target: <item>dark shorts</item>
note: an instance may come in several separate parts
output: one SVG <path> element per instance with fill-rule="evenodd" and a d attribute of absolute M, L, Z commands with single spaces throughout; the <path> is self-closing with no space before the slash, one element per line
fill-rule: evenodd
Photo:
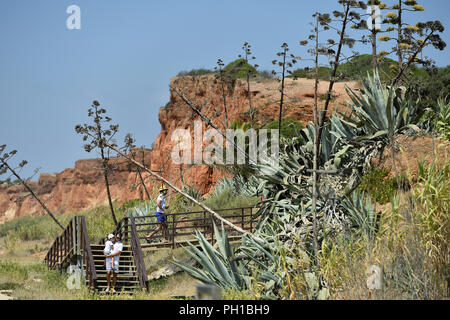
<path fill-rule="evenodd" d="M 166 222 L 165 216 L 161 213 L 160 212 L 156 212 L 157 220 L 157 222 L 162 223 Z"/>

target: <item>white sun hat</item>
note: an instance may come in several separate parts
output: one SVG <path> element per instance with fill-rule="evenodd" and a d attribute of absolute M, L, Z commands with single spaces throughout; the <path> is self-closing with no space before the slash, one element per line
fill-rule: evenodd
<path fill-rule="evenodd" d="M 112 239 L 114 236 L 113 234 L 109 234 L 108 236 L 108 240 Z"/>

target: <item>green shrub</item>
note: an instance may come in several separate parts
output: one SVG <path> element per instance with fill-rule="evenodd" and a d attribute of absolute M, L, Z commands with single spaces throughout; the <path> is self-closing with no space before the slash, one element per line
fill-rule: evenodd
<path fill-rule="evenodd" d="M 255 294 L 248 290 L 243 290 L 239 291 L 234 288 L 229 288 L 231 289 L 224 289 L 223 292 L 222 296 L 222 300 L 241 300 L 239 301 L 246 300 L 260 300 L 260 298 L 255 295 Z"/>
<path fill-rule="evenodd" d="M 162 290 L 167 284 L 168 279 L 165 277 L 155 280 L 149 281 L 148 286 L 149 291 L 153 292 L 157 292 Z"/>
<path fill-rule="evenodd" d="M 132 208 L 137 207 L 145 203 L 147 201 L 139 199 L 135 199 L 133 200 L 128 200 L 123 203 L 119 208 L 120 211 L 125 212 L 129 209 Z"/>
<path fill-rule="evenodd" d="M 450 184 L 448 183 L 450 176 L 450 164 L 447 160 L 442 166 L 434 162 L 427 166 L 422 162 L 419 163 L 418 181 L 414 194 L 417 201 L 416 206 L 416 217 L 420 226 L 422 239 L 427 251 L 427 255 L 432 259 L 436 273 L 444 282 L 446 277 L 447 285 L 449 280 L 448 277 L 450 273 L 450 252 L 449 248 L 450 230 Z"/>
<path fill-rule="evenodd" d="M 258 197 L 253 197 L 235 196 L 232 190 L 225 190 L 222 194 L 216 195 L 211 196 L 204 201 L 204 204 L 213 209 L 221 209 L 236 208 L 243 207 L 252 206 L 258 203 L 259 199 Z"/>
<path fill-rule="evenodd" d="M 388 177 L 388 176 L 392 169 L 382 169 L 372 168 L 362 177 L 362 182 L 357 189 L 359 191 L 368 193 L 377 203 L 384 204 L 390 202 L 391 197 L 400 189 L 407 190 L 411 187 L 408 179 L 405 174 L 402 173 L 400 176 L 394 177 Z"/>
<path fill-rule="evenodd" d="M 27 279 L 28 277 L 28 273 L 27 268 L 23 265 L 17 262 L 9 260 L 5 260 L 7 261 L 0 261 L 0 276 L 2 276 L 6 277 L 9 281 L 14 280 L 18 280 L 23 281 Z"/>
<path fill-rule="evenodd" d="M 245 59 L 241 58 L 230 63 L 226 66 L 225 66 L 223 70 L 227 76 L 228 76 L 235 79 L 241 79 L 246 78 L 247 72 L 248 69 L 250 74 L 249 75 L 254 76 L 258 75 L 258 71 L 251 65 L 246 63 Z"/>
<path fill-rule="evenodd" d="M 283 137 L 289 139 L 300 136 L 301 131 L 304 127 L 302 123 L 293 119 L 282 119 L 280 134 L 282 138 Z M 279 127 L 279 122 L 280 121 L 276 120 L 263 127 L 266 129 L 278 129 Z"/>
<path fill-rule="evenodd" d="M 314 79 L 315 77 L 315 69 L 311 68 L 306 68 L 302 69 L 298 69 L 293 72 L 289 77 L 296 78 L 301 78 Z M 331 73 L 331 69 L 327 67 L 319 67 L 319 79 L 324 80 L 329 80 L 330 78 Z"/>
<path fill-rule="evenodd" d="M 60 229 L 53 221 L 50 217 L 46 215 L 32 217 L 34 216 L 26 216 L 9 221 L 0 226 L 0 237 L 4 237 L 10 234 L 14 234 L 14 236 L 20 240 L 26 241 L 31 240 L 50 239 L 54 237 L 54 235 L 58 233 Z M 69 221 L 68 216 L 59 216 L 58 219 L 60 219 L 63 225 Z"/>
<path fill-rule="evenodd" d="M 193 69 L 189 71 L 180 71 L 177 76 L 197 76 L 206 75 L 214 73 L 214 71 L 208 69 L 202 68 L 198 68 L 200 69 Z"/>

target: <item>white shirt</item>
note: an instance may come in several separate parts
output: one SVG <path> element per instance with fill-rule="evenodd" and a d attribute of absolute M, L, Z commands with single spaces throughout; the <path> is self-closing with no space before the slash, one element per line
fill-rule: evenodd
<path fill-rule="evenodd" d="M 108 240 L 109 241 L 106 241 L 104 250 L 102 251 L 106 254 L 111 254 L 112 250 L 113 249 L 111 249 L 113 245 L 112 241 Z M 112 258 L 110 257 L 108 258 L 106 258 L 106 262 L 111 262 Z"/>
<path fill-rule="evenodd" d="M 157 206 L 157 212 L 160 213 L 165 212 L 165 198 L 163 194 L 160 194 L 157 199 L 157 203 L 159 201 L 161 201 L 160 205 L 163 209 L 163 211 L 161 210 L 159 206 Z"/>
<path fill-rule="evenodd" d="M 120 254 L 123 250 L 123 244 L 119 241 L 114 243 L 114 248 L 112 253 L 110 254 L 114 254 L 118 252 L 119 251 L 120 253 L 116 256 L 114 258 L 114 264 L 119 264 Z"/>

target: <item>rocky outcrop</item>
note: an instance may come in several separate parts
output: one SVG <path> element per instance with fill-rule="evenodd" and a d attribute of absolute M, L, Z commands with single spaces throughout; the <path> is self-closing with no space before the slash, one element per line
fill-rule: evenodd
<path fill-rule="evenodd" d="M 172 162 L 170 156 L 172 149 L 178 142 L 171 139 L 174 131 L 180 128 L 189 130 L 193 134 L 193 122 L 201 119 L 172 91 L 170 95 L 170 102 L 164 107 L 160 109 L 158 114 L 161 130 L 151 150 L 135 150 L 137 160 L 142 161 L 153 170 L 158 171 L 167 179 L 179 186 L 183 183 L 194 186 L 204 194 L 213 190 L 214 183 L 225 174 L 204 164 L 181 166 Z M 41 174 L 39 181 L 29 183 L 33 189 L 54 213 L 68 213 L 92 208 L 107 203 L 107 199 L 100 162 L 96 159 L 77 160 L 74 167 L 55 174 Z M 224 128 L 225 116 L 220 82 L 212 76 L 199 76 L 197 77 L 176 77 L 171 80 L 171 86 L 179 90 L 196 105 L 200 107 L 201 111 L 219 128 Z M 134 166 L 129 164 L 126 160 L 113 158 L 109 165 L 113 169 L 110 180 L 112 197 L 119 205 L 127 200 L 147 197 L 139 184 L 139 179 Z M 12 185 L 4 183 L 0 185 L 0 223 L 20 216 L 41 214 L 42 210 L 21 185 Z M 314 81 L 303 79 L 295 81 L 288 79 L 286 85 L 286 97 L 284 117 L 298 120 L 304 123 L 312 119 L 313 91 Z M 278 118 L 279 108 L 279 84 L 276 80 L 252 82 L 251 89 L 252 104 L 256 110 L 255 124 L 260 126 Z M 249 110 L 247 86 L 245 82 L 237 80 L 226 85 L 226 94 L 229 120 L 238 119 L 249 123 Z M 342 104 L 345 96 L 345 85 L 356 87 L 356 83 L 336 83 L 335 94 L 331 109 Z M 160 184 L 143 172 L 148 190 L 153 193 Z M 321 82 L 319 92 L 324 95 L 328 87 L 328 82 Z M 208 129 L 204 122 L 202 128 L 203 132 Z"/>

